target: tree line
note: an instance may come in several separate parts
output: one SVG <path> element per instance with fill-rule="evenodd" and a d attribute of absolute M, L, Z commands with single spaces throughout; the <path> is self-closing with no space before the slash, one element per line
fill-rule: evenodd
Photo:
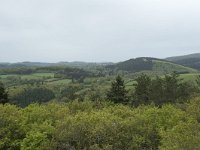
<path fill-rule="evenodd" d="M 11 98 L 11 102 L 24 107 L 32 103 L 37 102 L 41 103 L 43 102 L 47 102 L 55 98 L 62 101 L 71 101 L 77 99 L 81 100 L 88 99 L 95 101 L 98 100 L 102 101 L 108 100 L 112 102 L 117 103 L 127 104 L 133 106 L 146 105 L 153 104 L 157 106 L 161 106 L 168 103 L 183 103 L 187 100 L 194 95 L 199 93 L 200 81 L 200 76 L 197 77 L 196 82 L 197 87 L 192 84 L 185 82 L 180 78 L 178 74 L 174 73 L 173 74 L 162 77 L 157 76 L 153 78 L 147 75 L 143 74 L 135 79 L 136 83 L 133 86 L 133 91 L 127 90 L 123 79 L 121 76 L 117 76 L 115 80 L 111 83 L 111 87 L 106 93 L 102 91 L 97 88 L 87 89 L 83 90 L 82 84 L 74 83 L 62 88 L 56 95 L 55 92 L 48 88 L 44 86 L 38 86 L 26 87 Z M 2 83 L 1 83 L 0 90 L 2 99 L 0 103 L 8 102 L 8 94 Z"/>
<path fill-rule="evenodd" d="M 134 86 L 134 91 L 132 91 L 132 96 L 128 95 L 128 91 L 127 91 L 125 86 L 124 81 L 121 76 L 117 76 L 115 80 L 112 84 L 110 89 L 107 93 L 107 99 L 115 103 L 121 103 L 134 105 L 134 106 L 154 104 L 157 106 L 162 106 L 163 104 L 172 103 L 183 103 L 196 93 L 199 93 L 198 87 L 200 87 L 200 76 L 197 77 L 196 82 L 198 86 L 193 86 L 195 85 L 183 81 L 178 74 L 174 73 L 170 74 L 172 75 L 166 75 L 163 77 L 156 76 L 155 78 L 152 78 L 145 74 L 143 74 L 136 79 L 136 84 L 132 85 Z"/>

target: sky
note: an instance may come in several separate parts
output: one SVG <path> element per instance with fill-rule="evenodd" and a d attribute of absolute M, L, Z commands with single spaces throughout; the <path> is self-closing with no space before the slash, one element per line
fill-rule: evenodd
<path fill-rule="evenodd" d="M 200 0 L 0 0 L 0 62 L 19 62 L 23 61 L 48 62 L 71 61 L 104 62 L 116 62 L 138 57 L 153 57 L 162 58 L 200 52 Z"/>

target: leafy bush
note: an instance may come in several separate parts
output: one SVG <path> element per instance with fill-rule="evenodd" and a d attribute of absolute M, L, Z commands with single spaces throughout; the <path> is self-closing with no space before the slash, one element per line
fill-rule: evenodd
<path fill-rule="evenodd" d="M 95 102 L 87 101 L 81 102 L 77 101 L 66 103 L 61 103 L 54 101 L 43 104 L 32 104 L 24 108 L 19 108 L 13 105 L 0 105 L 0 149 L 7 149 L 16 150 L 20 149 L 25 150 L 41 150 L 39 149 L 48 150 L 54 149 L 61 150 L 75 149 L 79 150 L 83 149 L 94 150 L 118 150 L 135 149 L 139 150 L 150 149 L 184 149 L 191 150 L 200 148 L 200 127 L 198 121 L 198 110 L 191 112 L 192 108 L 197 108 L 199 97 L 197 100 L 193 100 L 187 105 L 186 112 L 172 105 L 164 105 L 161 107 L 157 107 L 149 105 L 134 108 L 120 104 L 106 103 L 102 103 L 101 107 L 97 106 Z"/>

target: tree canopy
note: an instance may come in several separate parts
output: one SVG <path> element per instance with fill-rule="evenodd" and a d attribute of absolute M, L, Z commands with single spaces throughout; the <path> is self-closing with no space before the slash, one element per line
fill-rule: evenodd
<path fill-rule="evenodd" d="M 121 76 L 118 75 L 115 80 L 114 83 L 113 81 L 110 89 L 107 94 L 107 96 L 108 100 L 109 100 L 115 103 L 125 103 L 123 104 L 127 103 L 127 89 L 126 91 L 124 81 Z"/>
<path fill-rule="evenodd" d="M 8 94 L 4 87 L 4 86 L 1 82 L 0 85 L 0 104 L 4 104 L 9 102 L 8 98 Z"/>

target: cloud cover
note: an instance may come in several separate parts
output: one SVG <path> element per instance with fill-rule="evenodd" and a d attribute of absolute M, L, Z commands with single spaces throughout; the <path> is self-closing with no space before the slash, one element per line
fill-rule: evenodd
<path fill-rule="evenodd" d="M 163 58 L 169 56 L 186 54 L 196 52 L 200 52 L 200 1 L 196 0 L 106 0 L 16 0 L 0 0 L 0 61 L 7 61 L 11 62 L 24 61 L 39 61 L 46 62 L 69 61 L 91 61 L 95 62 L 110 61 L 118 61 L 141 56 L 147 56 Z"/>

